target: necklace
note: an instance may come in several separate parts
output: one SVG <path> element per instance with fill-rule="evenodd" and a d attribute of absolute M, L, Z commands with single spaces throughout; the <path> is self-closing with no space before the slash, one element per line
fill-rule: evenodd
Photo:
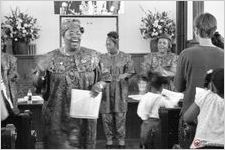
<path fill-rule="evenodd" d="M 61 52 L 65 55 L 69 56 L 73 55 L 77 53 L 77 51 L 75 51 L 68 53 L 65 48 L 66 47 L 62 47 L 61 50 Z"/>

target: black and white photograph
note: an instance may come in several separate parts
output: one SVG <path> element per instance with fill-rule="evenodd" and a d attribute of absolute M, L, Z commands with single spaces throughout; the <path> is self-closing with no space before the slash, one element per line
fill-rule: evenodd
<path fill-rule="evenodd" d="M 220 0 L 194 1 L 157 0 L 97 1 L 72 1 L 54 0 L 44 1 L 0 0 L 1 35 L 1 82 L 0 86 L 1 114 L 1 149 L 224 149 L 224 12 L 224 1 Z"/>

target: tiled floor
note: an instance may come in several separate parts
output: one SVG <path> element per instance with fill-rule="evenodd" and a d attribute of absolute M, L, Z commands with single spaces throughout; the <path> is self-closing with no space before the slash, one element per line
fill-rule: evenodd
<path fill-rule="evenodd" d="M 127 139 L 126 142 L 126 149 L 139 149 L 139 139 Z M 105 140 L 98 140 L 96 143 L 96 149 L 105 149 Z M 43 149 L 43 145 L 42 142 L 37 142 L 36 145 L 36 149 Z M 113 149 L 117 149 L 116 145 L 114 148 L 113 146 Z"/>

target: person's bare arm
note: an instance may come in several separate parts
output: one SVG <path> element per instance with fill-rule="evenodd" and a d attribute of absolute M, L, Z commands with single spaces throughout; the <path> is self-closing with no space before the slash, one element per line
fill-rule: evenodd
<path fill-rule="evenodd" d="M 195 102 L 193 103 L 192 104 L 185 113 L 184 112 L 183 118 L 185 122 L 190 123 L 194 122 L 195 119 L 196 121 L 198 114 L 199 116 L 200 109 L 196 103 Z"/>

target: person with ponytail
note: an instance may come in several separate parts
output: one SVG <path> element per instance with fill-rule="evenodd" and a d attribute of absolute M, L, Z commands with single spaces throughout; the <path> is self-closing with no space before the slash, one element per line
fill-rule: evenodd
<path fill-rule="evenodd" d="M 204 148 L 208 149 L 212 148 L 215 149 L 224 148 L 224 69 L 222 68 L 211 70 L 207 71 L 205 79 L 204 88 L 201 88 L 197 87 L 196 89 L 195 100 L 194 102 L 184 114 L 184 121 L 191 123 L 197 119 L 197 126 L 195 136 L 192 143 L 190 148 Z"/>

